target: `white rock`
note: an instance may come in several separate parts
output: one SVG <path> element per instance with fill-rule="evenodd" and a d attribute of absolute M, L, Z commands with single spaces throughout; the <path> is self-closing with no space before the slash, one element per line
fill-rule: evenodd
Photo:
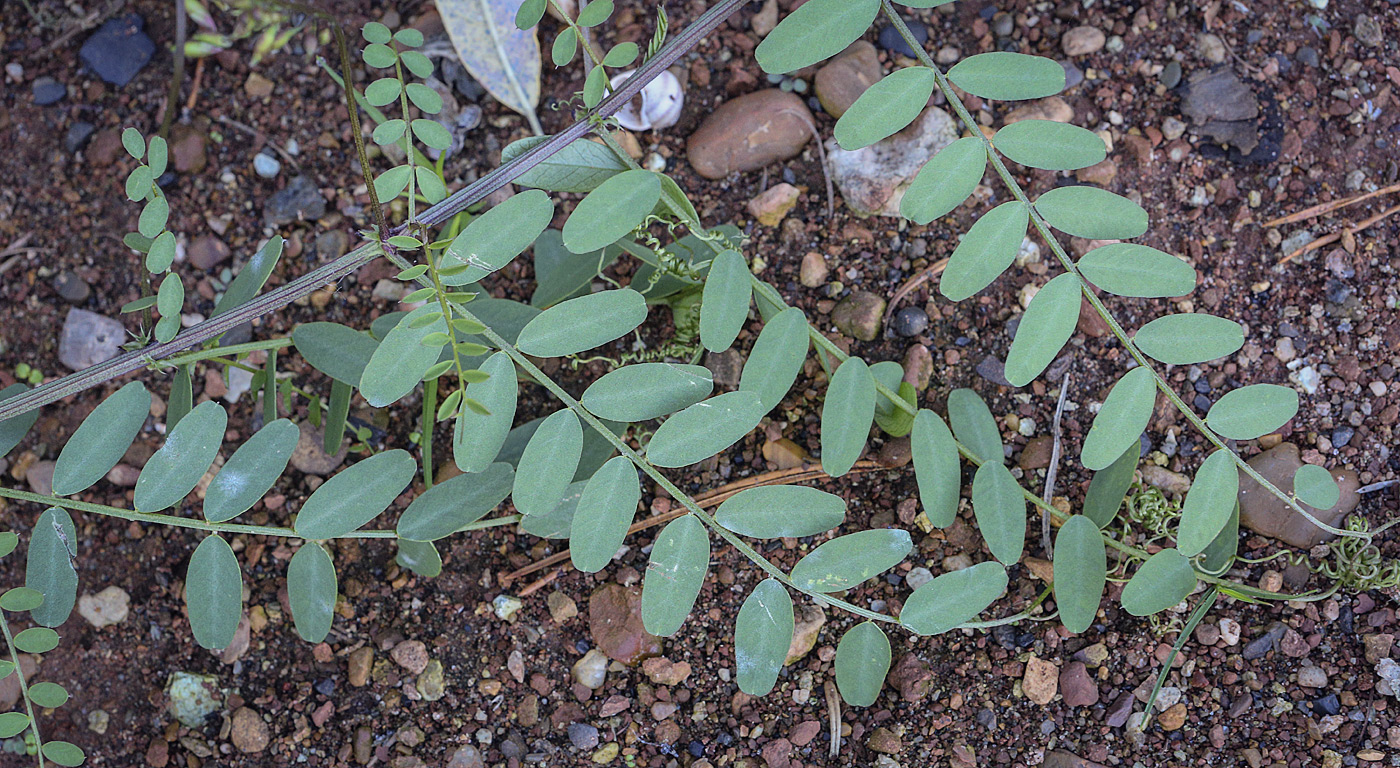
<path fill-rule="evenodd" d="M 85 594 L 80 597 L 77 607 L 78 613 L 94 627 L 99 628 L 119 624 L 128 617 L 130 597 L 126 591 L 114 585 L 108 587 L 96 594 Z"/>
<path fill-rule="evenodd" d="M 1235 619 L 1225 618 L 1220 620 L 1218 624 L 1221 634 L 1221 638 L 1227 646 L 1234 646 L 1239 643 L 1242 631 L 1242 627 Z"/>
<path fill-rule="evenodd" d="M 667 69 L 644 86 L 640 93 L 619 110 L 616 114 L 619 124 L 628 130 L 645 131 L 670 127 L 678 121 L 684 102 L 684 90 L 678 78 Z M 632 75 L 633 70 L 614 75 L 611 79 L 612 86 L 616 88 Z"/>
<path fill-rule="evenodd" d="M 905 579 L 906 583 L 912 590 L 916 590 L 925 584 L 933 580 L 934 576 L 928 568 L 922 567 L 917 567 L 910 570 Z"/>
<path fill-rule="evenodd" d="M 1328 676 L 1326 672 L 1319 667 L 1309 665 L 1301 667 L 1298 671 L 1297 676 L 1298 682 L 1300 686 L 1310 688 L 1325 688 L 1328 683 Z"/>
<path fill-rule="evenodd" d="M 573 665 L 571 672 L 572 677 L 581 684 L 590 689 L 595 690 L 603 686 L 609 660 L 605 654 L 595 648 L 590 650 Z"/>
<path fill-rule="evenodd" d="M 859 216 L 879 215 L 898 216 L 900 203 L 907 188 L 924 164 L 939 151 L 960 137 L 958 124 L 944 110 L 928 106 L 912 125 L 895 135 L 855 151 L 842 150 L 834 139 L 827 142 L 826 149 L 833 179 L 848 206 Z"/>

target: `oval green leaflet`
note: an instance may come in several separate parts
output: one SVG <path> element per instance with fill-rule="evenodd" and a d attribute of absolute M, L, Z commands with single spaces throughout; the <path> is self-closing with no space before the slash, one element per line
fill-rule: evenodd
<path fill-rule="evenodd" d="M 1094 473 L 1083 504 L 1083 514 L 1102 529 L 1115 519 L 1130 486 L 1140 457 L 1141 449 L 1138 441 L 1134 440 L 1115 461 L 1106 468 Z"/>
<path fill-rule="evenodd" d="M 740 391 L 753 391 L 759 395 L 765 414 L 778 405 L 792 386 L 805 360 L 809 343 L 809 328 L 805 316 L 799 308 L 792 307 L 783 310 L 766 322 L 753 346 L 741 372 Z"/>
<path fill-rule="evenodd" d="M 1207 426 L 1222 436 L 1237 440 L 1252 440 L 1278 430 L 1296 415 L 1299 405 L 1299 397 L 1297 391 L 1290 387 L 1268 384 L 1248 385 L 1228 392 L 1210 408 L 1207 418 Z"/>
<path fill-rule="evenodd" d="M 526 516 L 545 514 L 555 509 L 565 494 L 579 464 L 583 446 L 583 432 L 578 419 L 571 410 L 564 408 L 544 419 L 529 440 L 522 454 L 514 477 L 512 494 L 514 505 L 521 514 Z"/>
<path fill-rule="evenodd" d="M 76 768 L 82 764 L 86 758 L 83 750 L 70 742 L 62 741 L 48 741 L 43 744 L 42 749 L 44 757 L 55 764 L 69 768 Z"/>
<path fill-rule="evenodd" d="M 322 540 L 343 536 L 361 527 L 384 511 L 413 478 L 417 465 L 411 455 L 400 449 L 393 449 L 375 455 L 354 464 L 332 477 L 316 489 L 302 506 L 294 525 L 297 535 L 305 539 Z"/>
<path fill-rule="evenodd" d="M 203 506 L 203 515 L 211 522 L 223 522 L 239 515 L 251 508 L 272 486 L 283 472 L 299 440 L 300 429 L 288 419 L 279 419 L 267 424 L 245 442 L 223 466 L 208 487 Z"/>
<path fill-rule="evenodd" d="M 844 634 L 838 644 L 835 660 L 835 674 L 838 690 L 848 705 L 865 707 L 873 705 L 883 687 L 891 662 L 891 645 L 885 633 L 873 621 L 867 621 L 853 627 Z"/>
<path fill-rule="evenodd" d="M 700 335 L 702 343 L 708 351 L 719 353 L 731 346 L 747 319 L 752 295 L 752 288 L 749 269 L 742 255 L 731 249 L 722 252 L 715 258 L 704 284 L 700 317 Z"/>
<path fill-rule="evenodd" d="M 1182 553 L 1173 548 L 1167 548 L 1153 555 L 1141 565 L 1122 591 L 1121 604 L 1128 613 L 1134 616 L 1147 616 L 1173 607 L 1188 597 L 1196 585 L 1196 578 L 1189 561 Z"/>
<path fill-rule="evenodd" d="M 719 507 L 715 515 L 716 522 L 723 527 L 741 535 L 757 538 L 800 537 L 816 535 L 833 529 L 844 521 L 847 503 L 840 497 L 811 487 L 771 485 L 746 489 L 725 500 Z"/>
<path fill-rule="evenodd" d="M 395 561 L 399 565 L 427 578 L 434 578 L 441 574 L 442 567 L 441 556 L 432 542 L 419 542 L 403 539 L 398 539 Z"/>
<path fill-rule="evenodd" d="M 19 541 L 18 536 L 14 533 L 10 531 L 0 531 L 0 558 L 7 556 L 17 548 Z"/>
<path fill-rule="evenodd" d="M 785 587 L 774 578 L 768 578 L 758 584 L 743 603 L 736 619 L 734 639 L 737 683 L 741 691 L 754 696 L 765 696 L 773 687 L 791 644 L 795 622 L 792 601 Z"/>
<path fill-rule="evenodd" d="M 810 0 L 783 18 L 754 50 L 755 59 L 765 73 L 783 74 L 815 64 L 840 52 L 861 36 L 870 26 L 879 10 L 879 0 Z"/>
<path fill-rule="evenodd" d="M 52 507 L 40 515 L 31 534 L 27 554 L 25 586 L 42 594 L 43 602 L 29 612 L 34 621 L 44 626 L 57 627 L 67 620 L 76 601 L 78 578 L 75 566 L 77 547 L 76 529 L 69 514 L 61 508 Z"/>
<path fill-rule="evenodd" d="M 647 170 L 637 169 L 623 172 L 604 181 L 577 205 L 566 221 L 562 231 L 563 244 L 571 251 L 580 254 L 598 250 L 622 238 L 645 221 L 661 198 L 661 183 L 656 173 Z"/>
<path fill-rule="evenodd" d="M 193 490 L 215 459 L 222 443 L 227 423 L 227 413 L 223 407 L 211 400 L 203 402 L 188 413 L 169 433 L 163 445 L 148 461 L 138 477 L 134 492 L 134 505 L 139 512 L 159 512 L 177 504 Z"/>
<path fill-rule="evenodd" d="M 961 483 L 960 457 L 953 435 L 941 418 L 928 409 L 921 409 L 915 417 L 911 434 L 911 453 L 919 494 L 926 516 L 932 525 L 944 529 L 954 521 L 959 503 Z"/>
<path fill-rule="evenodd" d="M 712 373 L 703 366 L 669 363 L 641 363 L 621 367 L 606 374 L 589 386 L 580 399 L 583 406 L 599 417 L 616 421 L 643 421 L 668 415 L 700 402 L 710 395 L 713 389 Z"/>
<path fill-rule="evenodd" d="M 852 151 L 869 146 L 905 128 L 919 116 L 936 86 L 936 77 L 931 69 L 920 66 L 911 66 L 896 71 L 876 82 L 866 89 L 838 120 L 832 134 L 842 149 Z"/>
<path fill-rule="evenodd" d="M 791 576 L 793 582 L 798 588 L 827 593 L 849 589 L 892 568 L 904 559 L 912 549 L 912 541 L 907 531 L 899 529 L 871 529 L 842 536 L 823 543 L 799 561 L 792 569 Z"/>
<path fill-rule="evenodd" d="M 544 308 L 586 292 L 592 279 L 617 259 L 622 251 L 615 245 L 589 254 L 574 254 L 562 245 L 561 233 L 555 229 L 548 229 L 535 241 L 533 253 L 536 287 L 530 298 L 530 304 L 535 307 Z"/>
<path fill-rule="evenodd" d="M 1148 215 L 1141 206 L 1129 199 L 1099 188 L 1087 186 L 1068 186 L 1051 190 L 1041 195 L 1034 203 L 1036 210 L 1052 227 L 1067 234 L 1094 240 L 1124 240 L 1139 237 L 1148 230 Z"/>
<path fill-rule="evenodd" d="M 9 739 L 19 734 L 29 727 L 30 721 L 27 714 L 19 712 L 7 712 L 0 715 L 0 739 Z"/>
<path fill-rule="evenodd" d="M 453 433 L 453 454 L 456 465 L 461 471 L 469 473 L 483 472 L 495 460 L 511 428 L 517 407 L 518 387 L 514 363 L 506 352 L 496 352 L 479 369 L 490 376 L 488 380 L 468 385 L 463 395 L 479 402 L 489 413 L 483 414 L 464 408 L 457 418 Z"/>
<path fill-rule="evenodd" d="M 1081 301 L 1079 278 L 1071 273 L 1062 273 L 1051 280 L 1036 293 L 1022 318 L 1006 359 L 1005 378 L 1017 387 L 1025 386 L 1042 373 L 1068 341 L 1077 326 Z"/>
<path fill-rule="evenodd" d="M 140 382 L 132 381 L 102 401 L 84 420 L 64 446 L 55 465 L 52 484 L 53 494 L 61 496 L 72 495 L 85 490 L 104 477 L 120 460 L 139 432 L 150 411 L 152 397 Z"/>
<path fill-rule="evenodd" d="M 953 435 L 974 455 L 984 462 L 1003 463 L 1005 458 L 999 430 L 987 404 L 974 390 L 961 388 L 950 392 L 947 405 Z"/>
<path fill-rule="evenodd" d="M 1011 201 L 1000 205 L 985 213 L 971 226 L 952 254 L 939 283 L 939 291 L 951 301 L 961 301 L 984 289 L 1012 264 L 1021 246 L 1029 220 L 1029 209 L 1020 201 Z"/>
<path fill-rule="evenodd" d="M 899 211 L 902 216 L 920 225 L 925 225 L 949 213 L 968 199 L 982 179 L 987 161 L 985 145 L 977 137 L 964 137 L 956 140 L 941 150 L 923 166 L 907 189 L 899 205 Z"/>
<path fill-rule="evenodd" d="M 1007 125 L 996 133 L 993 141 L 997 150 L 1013 161 L 1029 167 L 1051 170 L 1076 170 L 1094 165 L 1106 159 L 1106 146 L 1103 140 L 1093 132 L 1075 125 L 1048 120 L 1026 119 Z"/>
<path fill-rule="evenodd" d="M 670 417 L 656 431 L 646 448 L 647 459 L 656 466 L 672 468 L 688 466 L 715 455 L 739 441 L 759 424 L 766 412 L 758 395 L 753 392 L 740 390 L 719 395 L 692 405 Z"/>
<path fill-rule="evenodd" d="M 1319 510 L 1328 510 L 1336 506 L 1340 500 L 1340 489 L 1337 482 L 1326 468 L 1311 464 L 1304 464 L 1295 473 L 1293 479 L 1293 490 L 1300 501 Z"/>
<path fill-rule="evenodd" d="M 1096 416 L 1082 448 L 1081 459 L 1086 468 L 1097 471 L 1105 469 L 1116 461 L 1130 448 L 1138 445 L 1140 436 L 1146 428 L 1155 406 L 1156 384 L 1152 371 L 1145 366 L 1139 366 L 1125 373 L 1114 386 Z"/>
<path fill-rule="evenodd" d="M 37 408 L 0 422 L 0 456 L 5 456 L 22 440 L 37 420 L 39 412 Z M 21 383 L 15 383 L 0 391 L 0 402 L 28 391 L 29 387 Z"/>
<path fill-rule="evenodd" d="M 499 462 L 491 464 L 483 471 L 475 473 L 464 473 L 438 483 L 413 500 L 398 521 L 396 532 L 400 538 L 417 541 L 432 541 L 443 538 L 484 517 L 504 501 L 511 491 L 514 473 L 509 463 Z"/>
<path fill-rule="evenodd" d="M 441 315 L 441 308 L 435 303 L 428 303 L 404 315 L 378 345 L 365 366 L 358 384 L 363 398 L 374 407 L 384 407 L 401 399 L 421 383 L 424 375 L 441 355 L 441 347 L 425 345 L 423 341 L 432 333 L 448 333 L 447 321 Z M 418 319 L 437 312 L 438 318 L 424 325 L 417 326 Z"/>
<path fill-rule="evenodd" d="M 627 170 L 627 166 L 605 146 L 591 141 L 573 141 L 515 179 L 518 185 L 554 191 L 582 194 L 590 192 L 609 178 Z M 502 166 L 548 140 L 550 136 L 535 136 L 518 140 L 506 146 L 501 155 Z"/>
<path fill-rule="evenodd" d="M 148 238 L 155 238 L 163 231 L 168 221 L 169 213 L 169 205 L 167 200 L 161 193 L 157 193 L 144 206 L 138 220 L 138 232 Z"/>
<path fill-rule="evenodd" d="M 1019 561 L 1023 551 L 1026 526 L 1026 502 L 1020 485 L 1002 462 L 988 461 L 981 465 L 974 476 L 972 492 L 972 504 L 978 527 L 994 557 L 1004 564 L 1010 565 Z"/>
<path fill-rule="evenodd" d="M 284 242 L 282 236 L 273 236 L 260 247 L 241 268 L 217 303 L 211 317 L 217 316 L 249 301 L 257 295 L 275 268 L 282 253 Z"/>
<path fill-rule="evenodd" d="M 202 540 L 191 556 L 185 583 L 185 598 L 191 629 L 200 647 L 221 651 L 231 643 L 242 615 L 242 574 L 236 557 L 229 545 L 219 535 L 209 535 Z"/>
<path fill-rule="evenodd" d="M 175 236 L 173 232 L 166 231 L 157 236 L 152 243 L 145 261 L 148 270 L 154 274 L 158 274 L 170 268 L 177 253 L 177 245 Z"/>
<path fill-rule="evenodd" d="M 604 291 L 564 301 L 542 312 L 527 323 L 518 335 L 517 346 L 521 352 L 538 357 L 555 357 L 579 353 L 613 341 L 637 328 L 647 317 L 646 299 L 635 290 L 624 288 Z"/>
<path fill-rule="evenodd" d="M 1206 314 L 1186 313 L 1162 316 L 1139 328 L 1132 340 L 1143 353 L 1161 362 L 1176 365 L 1186 365 L 1206 362 L 1232 354 L 1242 348 L 1244 339 L 1243 327 L 1235 321 Z"/>
<path fill-rule="evenodd" d="M 587 480 L 577 480 L 567 486 L 564 495 L 557 506 L 548 512 L 535 514 L 524 517 L 520 523 L 520 530 L 537 537 L 551 539 L 566 539 L 570 536 L 572 521 Z"/>
<path fill-rule="evenodd" d="M 641 600 L 641 614 L 644 628 L 651 634 L 664 637 L 674 635 L 680 628 L 691 611 L 707 573 L 711 552 L 707 529 L 692 515 L 685 515 L 669 523 L 656 538 L 647 566 Z"/>
<path fill-rule="evenodd" d="M 609 460 L 588 481 L 578 501 L 569 535 L 571 561 L 575 568 L 586 573 L 597 572 L 607 565 L 623 543 L 640 501 L 640 488 L 636 470 L 628 457 L 618 456 Z"/>
<path fill-rule="evenodd" d="M 24 612 L 29 611 L 41 605 L 44 599 L 42 594 L 37 590 L 27 587 L 15 587 L 0 595 L 0 609 L 16 612 Z M 1 680 L 5 675 L 0 675 Z"/>
<path fill-rule="evenodd" d="M 47 627 L 34 627 L 23 630 L 12 638 L 16 648 L 22 652 L 36 654 L 48 653 L 59 645 L 59 634 L 52 629 Z"/>
<path fill-rule="evenodd" d="M 940 575 L 917 589 L 909 596 L 900 615 L 900 623 L 918 635 L 934 635 L 944 633 L 972 620 L 1005 592 L 1008 582 L 1006 570 L 1000 563 L 988 561 Z"/>
<path fill-rule="evenodd" d="M 1083 633 L 1091 626 L 1098 610 L 1106 580 L 1107 562 L 1105 548 L 1097 524 L 1084 515 L 1073 515 L 1060 529 L 1055 539 L 1053 591 L 1062 622 L 1071 632 Z"/>
<path fill-rule="evenodd" d="M 1116 295 L 1143 298 L 1165 298 L 1185 296 L 1195 290 L 1197 279 L 1196 271 L 1191 265 L 1171 254 L 1135 243 L 1114 243 L 1090 250 L 1077 263 L 1086 279 L 1103 290 Z"/>
<path fill-rule="evenodd" d="M 952 82 L 964 91 L 986 99 L 1001 100 L 1022 100 L 1042 98 L 1055 95 L 1064 90 L 1066 81 L 1064 68 L 1055 60 L 1043 57 L 1009 52 L 989 52 L 968 57 L 950 69 L 946 75 Z"/>
<path fill-rule="evenodd" d="M 68 701 L 70 695 L 62 686 L 51 682 L 42 682 L 31 685 L 29 689 L 29 697 L 32 702 L 44 708 L 53 709 L 60 707 Z"/>
<path fill-rule="evenodd" d="M 1176 546 L 1184 556 L 1191 557 L 1205 550 L 1228 522 L 1238 496 L 1239 479 L 1234 453 L 1222 449 L 1214 452 L 1202 463 L 1183 502 Z"/>
<path fill-rule="evenodd" d="M 467 226 L 451 243 L 443 255 L 439 267 L 445 269 L 464 265 L 468 267 L 465 271 L 441 279 L 444 284 L 455 286 L 476 282 L 503 267 L 521 253 L 547 228 L 554 215 L 554 204 L 546 193 L 537 189 L 522 192 L 512 196 L 471 221 Z"/>
<path fill-rule="evenodd" d="M 289 562 L 287 577 L 288 598 L 297 634 L 309 643 L 321 643 L 331 630 L 338 590 L 337 575 L 329 553 L 318 543 L 307 541 L 299 548 Z"/>
<path fill-rule="evenodd" d="M 863 451 L 875 413 L 876 390 L 874 380 L 866 363 L 860 357 L 850 357 L 839 366 L 832 378 L 822 410 L 821 427 L 822 467 L 832 477 L 839 477 L 849 472 Z"/>

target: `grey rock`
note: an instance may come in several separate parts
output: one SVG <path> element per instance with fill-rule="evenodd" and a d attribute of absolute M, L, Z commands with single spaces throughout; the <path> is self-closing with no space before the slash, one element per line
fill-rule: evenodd
<path fill-rule="evenodd" d="M 1182 67 L 1179 61 L 1170 61 L 1164 67 L 1158 77 L 1159 81 L 1165 88 L 1172 89 L 1179 85 L 1183 74 Z"/>
<path fill-rule="evenodd" d="M 1279 539 L 1294 547 L 1306 549 L 1335 537 L 1313 524 L 1248 476 L 1241 475 L 1239 492 L 1241 525 L 1264 535 Z M 1249 460 L 1248 464 L 1267 480 L 1285 493 L 1292 493 L 1294 474 L 1303 464 L 1296 445 L 1285 442 Z M 1334 470 L 1333 475 L 1341 489 L 1341 499 L 1331 510 L 1320 511 L 1304 506 L 1321 521 L 1336 528 L 1357 505 L 1359 481 L 1355 473 L 1349 470 Z"/>
<path fill-rule="evenodd" d="M 91 122 L 79 121 L 71 124 L 65 136 L 65 148 L 71 153 L 75 153 L 81 150 L 95 131 L 95 127 Z"/>
<path fill-rule="evenodd" d="M 1260 114 L 1259 104 L 1251 89 L 1230 69 L 1221 67 L 1193 74 L 1183 89 L 1182 112 L 1195 123 L 1199 132 L 1221 143 L 1237 147 L 1242 154 L 1250 154 L 1259 144 L 1258 118 Z"/>
<path fill-rule="evenodd" d="M 910 337 L 918 335 L 928 328 L 929 320 L 928 315 L 922 308 L 910 306 L 899 310 L 892 319 L 891 326 L 895 333 L 903 337 Z"/>
<path fill-rule="evenodd" d="M 976 372 L 983 378 L 1001 386 L 1012 386 L 1010 382 L 1005 378 L 1005 366 L 1004 362 L 993 356 L 986 356 L 976 367 Z"/>
<path fill-rule="evenodd" d="M 591 750 L 599 744 L 599 732 L 596 727 L 582 723 L 571 723 L 568 727 L 568 736 L 573 746 L 578 749 L 585 750 Z"/>
<path fill-rule="evenodd" d="M 475 101 L 481 98 L 486 92 L 483 86 L 471 76 L 463 66 L 455 60 L 450 58 L 442 58 L 441 63 L 441 79 L 452 84 L 456 91 L 462 96 L 471 101 Z"/>
<path fill-rule="evenodd" d="M 705 358 L 704 364 L 711 372 L 714 383 L 719 386 L 734 387 L 739 385 L 744 361 L 738 350 L 730 349 L 720 353 L 708 353 Z"/>
<path fill-rule="evenodd" d="M 1380 46 L 1385 40 L 1379 23 L 1374 16 L 1362 13 L 1356 17 L 1353 30 L 1356 39 L 1365 46 L 1374 48 Z"/>
<path fill-rule="evenodd" d="M 1295 57 L 1299 63 L 1317 69 L 1320 65 L 1320 57 L 1318 51 L 1314 48 L 1310 46 L 1304 46 L 1296 52 Z"/>
<path fill-rule="evenodd" d="M 280 161 L 275 157 L 266 153 L 258 153 L 253 160 L 253 165 L 255 173 L 262 178 L 270 179 L 274 178 L 280 173 L 281 167 Z"/>
<path fill-rule="evenodd" d="M 155 52 L 155 44 L 143 31 L 144 21 L 140 15 L 131 13 L 109 20 L 84 43 L 78 54 L 82 62 L 103 80 L 118 87 L 122 87 L 129 83 L 150 60 Z"/>
<path fill-rule="evenodd" d="M 66 94 L 66 87 L 51 77 L 45 76 L 34 79 L 32 85 L 32 94 L 36 105 L 45 106 L 53 104 L 63 99 Z"/>
<path fill-rule="evenodd" d="M 486 764 L 484 758 L 475 747 L 468 745 L 459 748 L 453 755 L 447 764 L 447 768 L 485 768 Z"/>
<path fill-rule="evenodd" d="M 879 46 L 884 50 L 911 58 L 917 56 L 916 51 L 911 48 L 906 40 L 901 36 L 896 28 L 889 24 L 881 28 L 877 38 Z M 927 26 L 917 20 L 905 18 L 905 22 L 915 40 L 922 46 L 927 42 L 929 34 Z"/>
<path fill-rule="evenodd" d="M 833 138 L 826 146 L 833 179 L 850 209 L 860 216 L 880 215 L 897 217 L 902 196 L 917 173 L 933 155 L 960 137 L 959 127 L 947 113 L 935 107 L 928 107 L 909 127 L 868 147 L 853 151 L 842 150 Z"/>
<path fill-rule="evenodd" d="M 56 292 L 66 301 L 73 304 L 80 304 L 87 300 L 91 293 L 91 289 L 88 283 L 71 270 L 64 270 L 54 277 L 53 286 Z"/>
<path fill-rule="evenodd" d="M 319 189 L 310 177 L 302 175 L 294 178 L 283 188 L 270 197 L 264 207 L 264 219 L 266 224 L 275 227 L 299 221 L 315 220 L 320 218 L 325 214 L 326 208 L 325 201 Z"/>
<path fill-rule="evenodd" d="M 1085 78 L 1083 71 L 1072 62 L 1066 59 L 1059 62 L 1065 71 L 1066 81 L 1066 89 L 1072 88 L 1082 83 Z"/>
<path fill-rule="evenodd" d="M 295 468 L 307 474 L 321 476 L 329 475 L 345 461 L 350 439 L 343 438 L 339 450 L 333 455 L 326 453 L 324 449 L 324 433 L 322 429 L 311 426 L 307 421 L 299 424 L 300 432 L 298 444 L 293 452 L 290 462 Z"/>
<path fill-rule="evenodd" d="M 1274 622 L 1264 634 L 1247 644 L 1243 649 L 1241 655 L 1244 660 L 1252 660 L 1261 658 L 1275 648 L 1286 632 L 1288 627 L 1280 622 Z"/>
<path fill-rule="evenodd" d="M 66 366 L 76 372 L 118 356 L 121 345 L 126 339 L 126 334 L 121 322 L 83 309 L 72 308 L 66 317 L 59 345 L 59 359 Z"/>

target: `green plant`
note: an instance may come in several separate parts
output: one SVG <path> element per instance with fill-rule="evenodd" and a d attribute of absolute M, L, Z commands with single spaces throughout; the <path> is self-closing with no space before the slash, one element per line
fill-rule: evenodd
<path fill-rule="evenodd" d="M 284 47 L 302 28 L 299 23 L 289 24 L 290 16 L 281 3 L 264 0 L 213 0 L 209 3 L 199 0 L 183 0 L 185 11 L 199 30 L 185 42 L 183 55 L 194 58 L 212 56 L 231 48 L 244 39 L 255 38 L 250 65 L 256 67 L 264 57 Z M 231 33 L 221 33 L 210 9 L 210 5 L 234 19 L 234 27 Z"/>
<path fill-rule="evenodd" d="M 836 125 L 836 140 L 849 149 L 878 141 L 910 123 L 938 87 L 972 133 L 934 156 L 905 195 L 902 214 L 924 224 L 961 206 L 991 166 L 1012 199 L 981 215 L 956 248 L 939 289 L 952 301 L 976 295 L 1010 265 L 1029 225 L 1041 233 L 1062 267 L 1029 306 L 1007 360 L 1007 379 L 1022 386 L 1041 374 L 1072 334 L 1083 295 L 1137 363 L 1114 385 L 1079 454 L 1094 475 L 1081 512 L 1068 515 L 1020 485 L 1006 466 L 1000 432 L 985 401 L 968 388 L 950 394 L 947 420 L 922 407 L 894 362 L 868 363 L 843 351 L 747 266 L 737 231 L 706 224 L 672 178 L 637 167 L 613 138 L 609 115 L 739 4 L 722 0 L 611 90 L 603 74 L 585 80 L 583 120 L 554 136 L 525 139 L 504 149 L 502 169 L 419 213 L 415 188 L 431 203 L 430 176 L 409 135 L 432 146 L 434 135 L 410 111 L 434 105 L 403 73 L 421 75 L 414 37 L 369 25 L 366 63 L 395 72 L 365 89 L 369 107 L 399 102 L 402 118 L 376 118 L 375 141 L 402 142 L 406 162 L 367 180 L 383 201 L 406 193 L 407 219 L 340 260 L 260 297 L 267 257 L 243 268 L 212 320 L 138 354 L 27 392 L 22 384 L 0 393 L 0 449 L 17 445 L 43 404 L 142 365 L 176 366 L 168 439 L 140 474 L 133 511 L 68 498 L 91 487 L 118 461 L 148 414 L 150 392 L 134 381 L 102 401 L 59 454 L 52 497 L 0 487 L 0 496 L 40 505 L 210 532 L 193 554 L 186 586 L 192 632 L 208 648 L 228 643 L 242 610 L 238 563 L 224 537 L 243 533 L 304 540 L 287 570 L 296 631 L 311 642 L 327 636 L 337 590 L 334 563 L 321 542 L 338 538 L 395 538 L 401 565 L 428 576 L 442 569 L 434 542 L 459 531 L 518 522 L 524 533 L 568 540 L 574 567 L 593 573 L 606 567 L 625 538 L 640 498 L 639 471 L 687 511 L 657 534 L 643 584 L 642 618 L 649 632 L 671 636 L 682 626 L 707 575 L 713 533 L 766 574 L 737 612 L 738 686 L 747 693 L 766 694 L 777 679 L 793 629 L 793 593 L 864 618 L 841 637 L 836 656 L 837 686 L 851 705 L 873 704 L 892 656 L 882 624 L 924 635 L 1050 616 L 1042 607 L 1052 594 L 1063 625 L 1081 633 L 1096 621 L 1113 551 L 1120 567 L 1137 566 L 1122 592 L 1123 609 L 1140 617 L 1168 612 L 1206 583 L 1194 622 L 1220 594 L 1242 599 L 1317 599 L 1266 592 L 1221 577 L 1235 558 L 1238 472 L 1245 472 L 1309 517 L 1298 501 L 1326 508 L 1337 488 L 1329 476 L 1299 473 L 1296 500 L 1264 481 L 1224 443 L 1263 436 L 1292 418 L 1299 404 L 1290 389 L 1254 384 L 1222 398 L 1204 419 L 1192 413 L 1153 366 L 1209 361 L 1239 351 L 1243 336 L 1237 323 L 1207 315 L 1177 314 L 1153 320 L 1130 337 L 1088 285 L 1126 297 L 1181 296 L 1195 287 L 1194 269 L 1166 253 L 1125 242 L 1070 261 L 1055 233 L 1126 240 L 1147 231 L 1146 212 L 1125 198 L 1092 187 L 1064 187 L 1030 200 L 1002 159 L 1051 170 L 1081 168 L 1105 157 L 1101 139 L 1082 128 L 1033 122 L 987 140 L 953 88 L 998 101 L 1049 96 L 1064 88 L 1063 68 L 1051 60 L 1003 52 L 972 56 L 943 74 L 928 58 L 875 84 Z M 945 528 L 958 516 L 965 461 L 972 469 L 972 514 L 993 558 L 938 577 L 910 594 L 898 616 L 861 607 L 841 594 L 899 564 L 913 548 L 907 531 L 879 528 L 823 538 L 845 522 L 846 500 L 818 489 L 780 486 L 745 489 L 709 514 L 664 473 L 720 454 L 752 431 L 787 396 L 814 345 L 829 381 L 821 422 L 821 467 L 834 478 L 851 471 L 873 427 L 911 437 L 915 478 L 928 522 Z M 329 407 L 308 397 L 308 415 L 325 419 L 328 450 L 338 446 L 353 393 L 382 408 L 423 392 L 418 459 L 397 447 L 372 454 L 332 477 L 307 498 L 290 527 L 229 523 L 253 506 L 283 471 L 297 431 L 279 412 L 294 405 L 277 373 L 276 352 L 290 346 L 333 382 Z M 286 338 L 172 356 L 382 255 L 419 288 L 404 299 L 418 308 L 382 317 L 364 331 L 330 323 L 306 323 Z M 681 361 L 608 354 L 617 366 L 574 397 L 534 361 L 583 355 L 639 331 L 657 302 L 675 311 L 677 335 L 657 349 L 728 351 L 756 308 L 762 324 L 735 391 L 716 394 L 709 370 Z M 197 519 L 171 514 L 215 459 L 226 418 L 222 405 L 172 406 L 188 390 L 190 363 L 262 350 L 265 424 L 219 471 Z M 1133 481 L 1139 448 L 1158 390 L 1215 446 L 1178 511 L 1135 493 L 1128 529 L 1110 531 Z M 778 25 L 755 53 L 772 75 L 803 68 L 846 47 L 883 11 L 907 39 L 911 37 L 889 2 L 810 0 Z M 1055 582 L 1017 612 L 978 620 L 1008 589 L 1009 569 L 1026 551 L 1027 503 L 1062 523 L 1054 545 Z M 531 305 L 485 297 L 479 284 L 534 244 L 539 281 Z M 515 426 L 519 381 L 543 388 L 563 406 L 541 420 Z M 791 570 L 782 570 L 748 540 L 811 536 L 814 544 Z M 433 484 L 431 438 L 438 422 L 448 422 L 457 477 Z M 408 484 L 421 464 L 425 486 L 390 530 L 366 529 Z M 460 227 L 447 223 L 507 180 L 529 188 Z M 641 263 L 630 284 L 593 293 L 588 284 L 624 253 Z M 555 210 L 549 192 L 584 195 L 559 231 L 547 229 Z M 566 63 L 584 25 L 608 19 L 600 12 L 571 24 L 553 46 Z M 1341 530 L 1346 542 L 1368 542 L 1377 531 Z M 519 22 L 537 22 L 545 5 L 531 1 Z M 486 517 L 509 495 L 518 514 Z M 61 606 L 71 587 L 44 591 L 47 603 Z M 1176 545 L 1151 551 L 1135 534 Z M 576 141 L 590 131 L 602 142 Z"/>

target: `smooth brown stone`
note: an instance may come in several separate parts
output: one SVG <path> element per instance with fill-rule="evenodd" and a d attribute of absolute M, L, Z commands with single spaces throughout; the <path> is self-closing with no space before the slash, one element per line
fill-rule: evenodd
<path fill-rule="evenodd" d="M 701 176 L 710 179 L 721 179 L 732 173 L 756 170 L 774 162 L 794 157 L 811 138 L 813 121 L 810 112 L 799 96 L 776 89 L 766 89 L 735 98 L 720 105 L 690 137 L 687 143 L 687 155 L 690 163 Z"/>

